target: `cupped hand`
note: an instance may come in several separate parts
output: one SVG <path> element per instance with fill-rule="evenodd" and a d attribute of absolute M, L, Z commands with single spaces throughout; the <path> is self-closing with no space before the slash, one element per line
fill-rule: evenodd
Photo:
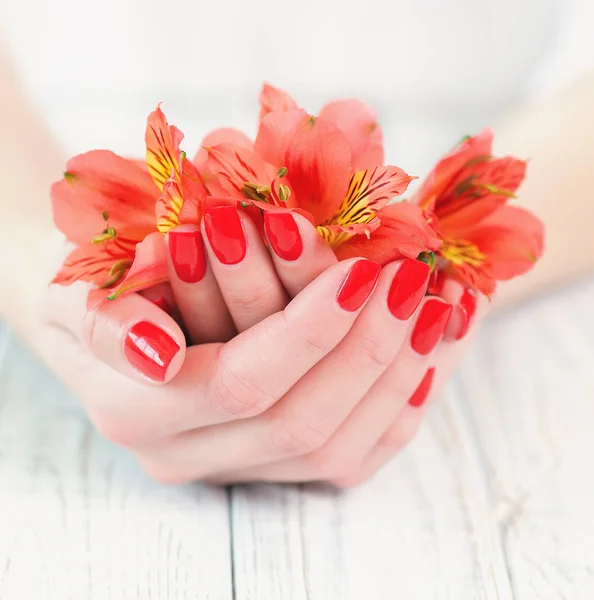
<path fill-rule="evenodd" d="M 254 480 L 299 481 L 325 479 L 347 486 L 367 478 L 412 437 L 420 422 L 425 399 L 451 371 L 464 344 L 454 341 L 439 343 L 443 335 L 453 340 L 469 323 L 460 307 L 463 289 L 449 281 L 443 294 L 453 306 L 438 298 L 424 297 L 429 269 L 418 261 L 399 261 L 382 268 L 362 258 L 339 262 L 308 221 L 297 215 L 268 214 L 265 225 L 268 249 L 255 225 L 244 212 L 226 206 L 208 211 L 201 230 L 186 226 L 168 233 L 171 284 L 140 295 L 129 295 L 87 313 L 85 286 L 51 287 L 42 331 L 45 359 L 80 398 L 100 432 L 113 441 L 133 449 L 146 470 L 157 480 L 175 483 L 205 478 L 223 482 Z"/>

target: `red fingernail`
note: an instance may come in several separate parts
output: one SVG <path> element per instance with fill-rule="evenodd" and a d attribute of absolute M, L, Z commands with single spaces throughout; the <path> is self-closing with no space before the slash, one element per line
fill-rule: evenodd
<path fill-rule="evenodd" d="M 162 297 L 157 299 L 151 300 L 151 302 L 165 312 L 170 313 L 171 309 L 169 302 L 164 298 Z"/>
<path fill-rule="evenodd" d="M 199 230 L 190 231 L 178 231 L 174 229 L 169 232 L 168 237 L 168 243 L 171 259 L 176 273 L 180 280 L 187 283 L 195 283 L 200 281 L 204 277 L 206 270 L 206 259 L 203 241 Z"/>
<path fill-rule="evenodd" d="M 341 284 L 337 297 L 338 304 L 345 310 L 350 312 L 358 310 L 372 293 L 380 273 L 381 268 L 379 264 L 369 260 L 364 259 L 358 261 L 353 265 Z"/>
<path fill-rule="evenodd" d="M 229 265 L 236 264 L 242 261 L 246 255 L 247 245 L 246 239 L 238 212 L 234 206 L 221 206 L 213 208 L 207 210 L 204 216 L 205 228 L 211 246 L 215 254 L 221 263 Z"/>
<path fill-rule="evenodd" d="M 442 338 L 452 312 L 452 305 L 436 299 L 430 299 L 424 305 L 421 310 L 411 337 L 411 346 L 418 354 L 425 355 L 429 354 L 436 346 Z"/>
<path fill-rule="evenodd" d="M 471 321 L 476 311 L 476 297 L 473 291 L 469 289 L 465 289 L 463 294 L 460 300 L 458 308 L 460 309 L 460 313 L 462 317 L 460 329 L 455 337 L 456 341 L 460 340 L 465 337 L 470 327 Z"/>
<path fill-rule="evenodd" d="M 275 253 L 281 258 L 287 261 L 295 261 L 302 255 L 303 245 L 297 224 L 291 213 L 279 213 L 265 212 L 264 217 L 265 226 L 267 237 Z"/>
<path fill-rule="evenodd" d="M 175 355 L 180 351 L 180 347 L 170 335 L 160 328 L 150 322 L 144 321 L 138 323 L 131 328 L 126 336 L 124 348 L 127 359 L 133 366 L 147 377 L 155 381 L 161 382 L 165 380 L 167 370 Z"/>
<path fill-rule="evenodd" d="M 399 320 L 406 320 L 412 315 L 422 300 L 425 294 L 430 274 L 430 268 L 427 264 L 417 260 L 411 259 L 406 259 L 397 272 L 394 278 L 389 291 L 387 301 L 390 312 Z"/>
<path fill-rule="evenodd" d="M 410 398 L 408 402 L 409 405 L 415 407 L 420 407 L 424 404 L 430 393 L 433 382 L 435 372 L 435 368 L 429 368 L 415 391 Z"/>
<path fill-rule="evenodd" d="M 428 294 L 437 296 L 440 295 L 443 289 L 445 283 L 446 277 L 444 272 L 436 268 L 431 275 L 428 287 Z"/>

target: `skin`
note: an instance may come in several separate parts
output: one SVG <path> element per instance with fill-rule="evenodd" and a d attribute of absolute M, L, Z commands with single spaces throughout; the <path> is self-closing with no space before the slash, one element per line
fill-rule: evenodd
<path fill-rule="evenodd" d="M 358 312 L 342 310 L 335 299 L 344 276 L 357 258 L 339 263 L 308 222 L 297 218 L 305 250 L 299 260 L 288 264 L 266 248 L 248 217 L 241 216 L 248 243 L 246 259 L 236 266 L 220 264 L 203 234 L 209 261 L 206 277 L 198 284 L 183 284 L 171 269 L 171 285 L 109 303 L 92 313 L 86 312 L 86 284 L 47 287 L 67 249 L 51 222 L 48 185 L 60 177 L 65 158 L 23 97 L 5 54 L 0 53 L 0 155 L 5 193 L 1 201 L 5 225 L 0 241 L 0 314 L 78 396 L 101 434 L 134 452 L 143 468 L 155 479 L 172 484 L 201 479 L 224 483 L 251 480 L 292 481 L 326 480 L 345 487 L 365 481 L 415 436 L 427 406 L 413 407 L 407 402 L 430 366 L 437 368 L 432 395 L 437 393 L 459 361 L 477 326 L 492 306 L 480 297 L 476 317 L 463 341 L 453 341 L 455 322 L 434 352 L 424 358 L 410 349 L 410 337 L 419 309 L 406 322 L 395 319 L 387 309 L 386 293 L 400 265 L 399 261 L 383 267 L 375 290 Z M 587 197 L 589 169 L 594 160 L 594 125 L 589 111 L 594 102 L 594 79 L 585 79 L 570 92 L 542 102 L 510 119 L 499 137 L 499 151 L 532 157 L 530 177 L 522 192 L 522 203 L 535 209 L 548 225 L 548 252 L 531 276 L 502 287 L 495 306 L 507 306 L 528 295 L 581 275 L 594 267 L 589 225 L 594 219 L 592 204 Z M 164 385 L 151 383 L 128 363 L 122 350 L 128 327 L 145 318 L 158 325 L 176 339 L 182 350 L 169 367 Z M 150 300 L 165 298 L 182 315 L 194 344 L 187 348 L 177 321 Z M 442 294 L 455 307 L 463 291 L 458 284 L 449 281 Z"/>

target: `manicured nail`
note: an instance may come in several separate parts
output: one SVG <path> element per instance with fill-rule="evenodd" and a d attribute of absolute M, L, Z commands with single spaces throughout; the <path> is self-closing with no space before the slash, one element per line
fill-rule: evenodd
<path fill-rule="evenodd" d="M 406 320 L 412 315 L 422 300 L 426 292 L 430 274 L 430 266 L 418 260 L 408 259 L 401 265 L 394 278 L 389 291 L 387 301 L 390 312 L 399 320 Z"/>
<path fill-rule="evenodd" d="M 411 337 L 411 346 L 418 354 L 425 355 L 429 354 L 437 345 L 443 336 L 452 312 L 452 305 L 436 299 L 430 299 L 423 305 Z"/>
<path fill-rule="evenodd" d="M 195 283 L 200 281 L 204 277 L 206 270 L 206 258 L 204 246 L 201 234 L 199 230 L 187 231 L 178 231 L 174 229 L 169 232 L 168 237 L 168 243 L 171 259 L 176 273 L 180 280 L 187 283 Z"/>
<path fill-rule="evenodd" d="M 161 297 L 153 300 L 151 300 L 151 302 L 165 312 L 169 314 L 171 310 L 169 303 L 165 298 Z"/>
<path fill-rule="evenodd" d="M 432 273 L 430 279 L 428 287 L 428 294 L 430 295 L 439 296 L 443 289 L 446 279 L 444 272 L 436 268 Z"/>
<path fill-rule="evenodd" d="M 458 307 L 461 317 L 461 322 L 458 333 L 454 336 L 456 341 L 460 340 L 465 337 L 470 327 L 470 324 L 476 311 L 476 297 L 473 291 L 467 288 L 464 292 L 460 300 Z"/>
<path fill-rule="evenodd" d="M 205 228 L 211 247 L 219 261 L 224 264 L 231 265 L 241 262 L 246 255 L 247 245 L 246 239 L 238 212 L 234 206 L 221 206 L 213 208 L 207 210 L 204 216 Z"/>
<path fill-rule="evenodd" d="M 342 282 L 338 292 L 337 299 L 338 303 L 344 310 L 352 312 L 358 310 L 368 298 L 372 292 L 379 276 L 381 269 L 380 265 L 370 260 L 363 259 L 356 262 L 351 268 Z"/>
<path fill-rule="evenodd" d="M 301 256 L 303 248 L 303 244 L 296 221 L 290 213 L 282 213 L 264 212 L 264 219 L 266 234 L 272 248 L 279 257 L 287 261 L 295 261 Z"/>
<path fill-rule="evenodd" d="M 428 369 L 422 380 L 415 391 L 410 398 L 408 402 L 409 405 L 415 407 L 421 407 L 427 399 L 430 393 L 433 382 L 435 371 L 434 367 Z"/>
<path fill-rule="evenodd" d="M 170 335 L 152 323 L 144 321 L 136 324 L 129 331 L 126 337 L 124 346 L 125 354 L 130 364 L 151 380 L 161 382 L 165 380 L 167 370 L 175 355 L 180 351 L 180 347 Z"/>

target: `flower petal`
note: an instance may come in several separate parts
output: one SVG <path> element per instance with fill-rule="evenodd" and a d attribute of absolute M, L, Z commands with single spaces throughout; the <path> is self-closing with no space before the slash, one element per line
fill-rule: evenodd
<path fill-rule="evenodd" d="M 419 206 L 406 202 L 401 202 L 386 206 L 377 212 L 377 216 L 381 222 L 379 228 L 372 232 L 369 240 L 361 236 L 353 236 L 334 250 L 340 260 L 357 256 L 362 256 L 378 262 L 383 265 L 403 257 L 416 258 L 420 253 L 439 250 L 441 242 L 431 223 L 431 219 Z"/>
<path fill-rule="evenodd" d="M 375 168 L 357 172 L 351 177 L 346 195 L 338 211 L 326 225 L 336 224 L 346 226 L 357 223 L 367 223 L 373 219 L 378 210 L 385 206 L 395 197 L 404 193 L 413 177 L 409 176 L 400 168 L 393 166 L 381 166 Z"/>
<path fill-rule="evenodd" d="M 291 140 L 301 125 L 307 122 L 310 118 L 307 112 L 301 109 L 285 112 L 277 112 L 269 113 L 261 122 L 254 146 L 256 152 L 267 162 L 274 165 L 278 168 L 285 166 L 284 163 L 286 150 Z"/>
<path fill-rule="evenodd" d="M 157 186 L 162 190 L 166 182 L 174 173 L 179 177 L 182 156 L 180 145 L 184 137 L 183 133 L 174 126 L 169 125 L 166 118 L 159 105 L 148 117 L 145 136 L 146 150 L 146 160 L 149 172 Z"/>
<path fill-rule="evenodd" d="M 242 147 L 231 144 L 220 144 L 216 146 L 205 148 L 208 154 L 207 169 L 217 178 L 218 182 L 227 192 L 240 200 L 246 198 L 243 190 L 246 183 L 250 183 L 268 187 L 276 174 L 273 166 L 269 165 L 255 152 Z"/>
<path fill-rule="evenodd" d="M 114 238 L 98 244 L 89 242 L 73 250 L 67 257 L 52 282 L 61 285 L 70 285 L 76 281 L 92 282 L 98 287 L 104 286 L 106 282 L 113 281 L 112 285 L 117 282 L 116 276 L 122 277 L 130 266 L 134 257 L 137 242 L 121 236 Z"/>
<path fill-rule="evenodd" d="M 377 112 L 367 104 L 357 99 L 345 99 L 329 103 L 321 111 L 318 118 L 331 122 L 343 132 L 351 145 L 352 155 L 352 165 L 354 170 L 362 170 L 382 165 L 384 161 L 383 140 L 382 128 L 377 124 Z"/>
<path fill-rule="evenodd" d="M 122 295 L 143 290 L 168 280 L 167 252 L 165 245 L 165 237 L 156 232 L 147 237 L 136 246 L 135 258 L 125 278 L 115 287 L 111 289 L 106 297 L 107 300 L 112 300 Z"/>
<path fill-rule="evenodd" d="M 269 84 L 265 83 L 264 84 L 261 91 L 259 100 L 261 109 L 259 118 L 260 122 L 267 115 L 272 112 L 283 112 L 298 109 L 299 107 L 295 100 L 286 92 Z"/>
<path fill-rule="evenodd" d="M 313 215 L 318 225 L 328 222 L 337 212 L 346 194 L 351 173 L 351 153 L 349 144 L 343 133 L 331 124 L 318 119 L 311 118 L 301 123 L 288 144 L 282 166 L 287 168 L 290 181 L 300 207 Z"/>
<path fill-rule="evenodd" d="M 491 152 L 493 134 L 490 129 L 484 129 L 479 135 L 465 139 L 441 159 L 411 200 L 412 202 L 420 205 L 426 209 L 433 210 L 435 200 L 442 195 L 452 181 L 469 162 L 483 156 L 489 156 Z"/>
<path fill-rule="evenodd" d="M 483 221 L 472 233 L 469 237 L 469 241 L 476 244 L 488 258 L 487 272 L 494 280 L 508 280 L 529 271 L 544 252 L 544 227 L 541 221 L 529 212 L 517 207 L 505 206 Z"/>
<path fill-rule="evenodd" d="M 109 224 L 117 230 L 133 226 L 139 230 L 148 232 L 154 229 L 154 205 L 159 193 L 149 175 L 132 160 L 125 159 L 107 150 L 95 150 L 77 156 L 68 161 L 64 178 L 51 187 L 51 197 L 55 224 L 66 236 L 69 240 L 81 246 L 89 242 L 106 227 L 105 215 L 107 215 Z"/>

